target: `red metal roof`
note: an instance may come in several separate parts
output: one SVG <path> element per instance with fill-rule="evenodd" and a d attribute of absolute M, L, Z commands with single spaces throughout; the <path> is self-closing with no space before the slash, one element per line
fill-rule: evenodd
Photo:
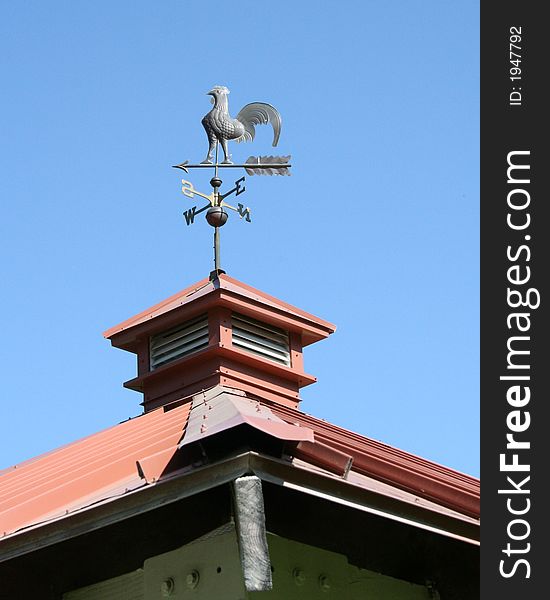
<path fill-rule="evenodd" d="M 278 404 L 272 407 L 275 413 L 286 420 L 310 428 L 314 431 L 316 440 L 350 456 L 353 460 L 352 471 L 373 477 L 473 517 L 479 517 L 480 488 L 478 479 L 391 446 L 344 429 L 298 410 L 290 409 Z"/>
<path fill-rule="evenodd" d="M 189 404 L 168 412 L 160 410 L 150 412 L 7 469 L 0 471 L 0 538 L 27 527 L 51 520 L 104 499 L 136 489 L 144 484 L 135 463 L 164 451 L 164 464 L 156 466 L 160 473 L 176 450 L 185 428 L 190 410 Z"/>
<path fill-rule="evenodd" d="M 206 278 L 130 318 L 104 332 L 104 337 L 109 339 L 121 332 L 129 330 L 207 296 L 218 290 L 229 294 L 235 298 L 242 297 L 256 302 L 261 305 L 280 311 L 286 315 L 312 323 L 326 331 L 324 337 L 335 331 L 336 326 L 296 307 L 237 280 L 225 274 L 220 274 L 216 280 L 212 281 Z M 311 343 L 314 339 L 308 339 L 306 343 Z"/>
<path fill-rule="evenodd" d="M 479 483 L 477 479 L 341 428 L 291 408 L 247 396 L 243 392 L 221 387 L 193 397 L 192 402 L 160 408 L 0 472 L 0 539 L 15 533 L 87 508 L 99 502 L 112 501 L 122 495 L 156 483 L 172 473 L 167 472 L 167 466 L 178 449 L 193 441 L 218 434 L 234 427 L 245 424 L 292 444 L 295 468 L 309 468 L 333 478 L 340 472 L 339 479 L 352 485 L 449 515 L 462 515 L 463 519 L 475 519 L 479 514 Z"/>

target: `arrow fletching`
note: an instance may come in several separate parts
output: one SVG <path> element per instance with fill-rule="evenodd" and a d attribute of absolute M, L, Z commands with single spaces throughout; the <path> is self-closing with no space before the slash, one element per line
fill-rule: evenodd
<path fill-rule="evenodd" d="M 248 175 L 285 175 L 289 176 L 290 174 L 289 168 L 291 166 L 289 162 L 292 156 L 288 155 L 289 156 L 264 156 L 256 157 L 252 156 L 247 159 L 245 163 L 245 170 Z"/>
<path fill-rule="evenodd" d="M 186 167 L 189 161 L 184 161 L 184 162 L 178 165 L 173 165 L 173 168 L 177 168 L 182 170 L 186 173 L 189 173 L 188 169 Z"/>

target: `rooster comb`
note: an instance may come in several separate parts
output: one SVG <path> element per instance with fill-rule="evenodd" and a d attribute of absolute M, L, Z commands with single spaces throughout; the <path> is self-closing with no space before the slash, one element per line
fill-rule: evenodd
<path fill-rule="evenodd" d="M 228 94 L 230 93 L 228 88 L 224 86 L 221 86 L 217 85 L 212 88 L 212 91 L 216 91 L 223 94 Z"/>

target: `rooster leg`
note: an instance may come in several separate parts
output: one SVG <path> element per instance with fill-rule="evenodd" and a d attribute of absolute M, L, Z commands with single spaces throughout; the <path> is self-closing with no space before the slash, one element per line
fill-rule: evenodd
<path fill-rule="evenodd" d="M 224 159 L 222 163 L 223 164 L 233 164 L 231 160 L 231 156 L 228 152 L 227 140 L 223 138 L 222 137 L 221 142 L 222 147 L 224 154 Z"/>
<path fill-rule="evenodd" d="M 212 164 L 213 155 L 217 139 L 214 137 L 209 137 L 209 151 L 208 149 L 207 157 L 200 163 L 203 164 Z"/>

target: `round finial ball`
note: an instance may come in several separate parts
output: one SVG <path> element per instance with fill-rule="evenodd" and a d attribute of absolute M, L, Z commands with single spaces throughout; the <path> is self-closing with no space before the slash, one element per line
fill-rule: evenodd
<path fill-rule="evenodd" d="M 220 227 L 224 225 L 227 221 L 228 217 L 228 213 L 221 208 L 223 207 L 216 206 L 209 208 L 206 214 L 206 219 L 209 224 L 214 227 Z"/>
<path fill-rule="evenodd" d="M 217 177 L 213 177 L 210 181 L 211 186 L 215 188 L 219 188 L 222 184 L 222 180 L 221 179 Z"/>

